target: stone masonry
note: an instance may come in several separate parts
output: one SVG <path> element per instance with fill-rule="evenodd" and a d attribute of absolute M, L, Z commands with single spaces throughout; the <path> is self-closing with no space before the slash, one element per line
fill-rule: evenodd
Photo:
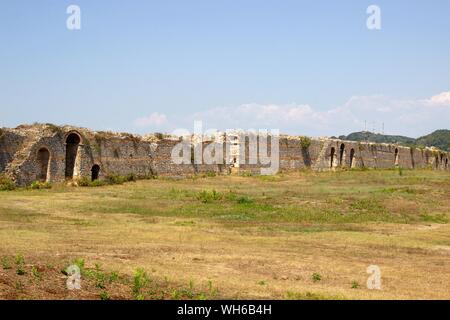
<path fill-rule="evenodd" d="M 0 129 L 0 173 L 9 176 L 20 186 L 28 185 L 36 181 L 61 182 L 87 177 L 91 179 L 103 179 L 109 174 L 124 175 L 133 174 L 137 177 L 166 176 L 188 176 L 200 173 L 230 174 L 232 168 L 257 173 L 263 167 L 260 163 L 249 164 L 248 140 L 238 142 L 233 138 L 233 149 L 227 159 L 215 164 L 199 164 L 193 163 L 176 164 L 172 162 L 171 154 L 174 147 L 179 143 L 181 138 L 175 138 L 159 134 L 149 135 L 143 137 L 125 133 L 95 132 L 87 129 L 69 126 L 60 127 L 48 124 L 24 125 L 12 129 L 4 128 Z M 406 169 L 423 168 L 432 168 L 438 170 L 449 170 L 449 153 L 432 148 L 418 149 L 389 144 L 380 144 L 365 142 L 344 141 L 336 139 L 308 139 L 303 137 L 282 135 L 279 140 L 279 152 L 280 170 L 285 171 L 309 168 L 316 170 L 334 170 L 338 168 L 392 168 L 398 166 Z M 244 161 L 237 160 L 236 144 L 242 144 L 246 156 Z M 204 149 L 211 143 L 221 143 L 226 156 L 225 144 L 222 142 L 202 141 Z M 192 154 L 195 146 L 191 145 Z"/>

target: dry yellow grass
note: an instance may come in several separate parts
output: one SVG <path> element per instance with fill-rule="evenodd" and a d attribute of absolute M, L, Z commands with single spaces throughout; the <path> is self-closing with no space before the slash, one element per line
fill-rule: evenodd
<path fill-rule="evenodd" d="M 50 190 L 22 190 L 0 193 L 0 257 L 12 257 L 20 253 L 32 264 L 64 267 L 77 258 L 84 258 L 89 269 L 98 263 L 106 270 L 116 270 L 121 274 L 131 276 L 137 268 L 144 268 L 152 279 L 171 282 L 170 291 L 178 285 L 186 287 L 190 281 L 203 290 L 212 284 L 219 292 L 211 298 L 249 298 L 388 299 L 450 299 L 450 226 L 448 222 L 450 210 L 450 172 L 404 171 L 402 176 L 395 170 L 326 173 L 301 172 L 269 177 L 249 177 L 229 176 L 175 180 L 159 179 L 95 188 L 79 188 L 56 186 Z M 32 296 L 36 281 L 24 281 L 22 286 L 10 287 L 21 278 L 0 266 L 0 298 L 52 298 L 52 292 Z M 382 273 L 382 290 L 370 290 L 366 288 L 368 265 L 379 265 Z M 129 287 L 125 284 L 105 288 L 113 298 L 132 298 Z M 60 286 L 58 298 L 71 297 L 69 292 L 64 293 L 65 276 L 54 272 L 52 283 Z M 101 290 L 90 285 L 83 289 L 90 292 L 76 298 L 96 298 Z M 321 274 L 321 281 L 312 281 L 313 273 Z"/>

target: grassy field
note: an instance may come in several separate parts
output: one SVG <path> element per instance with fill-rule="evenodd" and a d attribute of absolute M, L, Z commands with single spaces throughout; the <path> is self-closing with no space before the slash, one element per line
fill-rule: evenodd
<path fill-rule="evenodd" d="M 0 299 L 234 299 L 250 298 L 297 299 L 450 299 L 450 172 L 427 171 L 370 170 L 317 173 L 308 171 L 270 176 L 227 176 L 145 180 L 113 186 L 91 187 L 54 186 L 47 190 L 21 190 L 0 192 Z M 81 290 L 67 290 L 64 269 L 75 262 L 82 269 Z M 377 265 L 381 268 L 382 290 L 369 290 L 366 286 L 368 265 Z"/>

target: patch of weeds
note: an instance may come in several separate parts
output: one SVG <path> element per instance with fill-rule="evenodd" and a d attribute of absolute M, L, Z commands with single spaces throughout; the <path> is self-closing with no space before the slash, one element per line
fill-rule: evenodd
<path fill-rule="evenodd" d="M 240 204 L 252 204 L 254 201 L 250 197 L 246 196 L 241 196 L 237 198 L 237 203 Z"/>
<path fill-rule="evenodd" d="M 216 177 L 217 174 L 216 173 L 212 171 L 209 171 L 205 173 L 204 176 L 207 177 Z"/>
<path fill-rule="evenodd" d="M 106 287 L 106 283 L 109 279 L 105 273 L 103 272 L 98 264 L 96 264 L 95 267 L 95 269 L 92 275 L 94 278 L 96 282 L 95 281 L 95 286 L 100 289 L 105 289 Z"/>
<path fill-rule="evenodd" d="M 41 274 L 35 266 L 33 266 L 31 270 L 33 277 L 38 280 L 41 280 L 42 275 Z"/>
<path fill-rule="evenodd" d="M 191 196 L 191 192 L 187 190 L 184 190 L 176 189 L 172 187 L 168 194 L 170 199 L 182 199 Z"/>
<path fill-rule="evenodd" d="M 311 277 L 311 278 L 313 281 L 314 282 L 318 282 L 322 280 L 322 276 L 318 273 L 313 273 Z"/>
<path fill-rule="evenodd" d="M 225 192 L 224 199 L 230 201 L 235 201 L 238 197 L 238 196 L 233 190 L 229 190 L 226 194 Z"/>
<path fill-rule="evenodd" d="M 352 289 L 358 289 L 360 286 L 360 284 L 356 281 L 352 281 L 351 286 Z"/>
<path fill-rule="evenodd" d="M 48 129 L 53 133 L 55 134 L 59 134 L 63 132 L 62 128 L 51 123 L 47 123 L 45 124 Z"/>
<path fill-rule="evenodd" d="M 105 291 L 100 292 L 99 296 L 101 300 L 108 301 L 106 300 L 110 300 L 110 297 L 107 291 L 103 290 Z"/>
<path fill-rule="evenodd" d="M 106 289 L 106 285 L 118 280 L 119 279 L 119 275 L 118 273 L 114 271 L 109 274 L 108 274 L 104 272 L 99 264 L 96 264 L 94 269 L 92 270 L 85 270 L 84 273 L 86 277 L 90 278 L 95 280 L 95 284 L 96 288 L 101 289 Z"/>
<path fill-rule="evenodd" d="M 0 191 L 11 191 L 16 189 L 16 185 L 14 181 L 8 177 L 4 175 L 0 175 Z"/>
<path fill-rule="evenodd" d="M 212 281 L 208 281 L 208 286 L 209 296 L 213 298 L 215 298 L 218 294 L 218 288 L 213 286 L 213 282 Z"/>
<path fill-rule="evenodd" d="M 2 257 L 1 261 L 2 267 L 4 270 L 8 270 L 12 268 L 10 261 L 9 261 L 8 257 Z"/>
<path fill-rule="evenodd" d="M 362 211 L 373 212 L 382 213 L 386 211 L 386 209 L 379 200 L 373 199 L 359 199 L 350 204 L 350 208 L 357 211 Z"/>
<path fill-rule="evenodd" d="M 114 271 L 112 271 L 109 276 L 109 282 L 111 283 L 118 280 L 119 279 L 119 275 L 118 272 Z"/>
<path fill-rule="evenodd" d="M 197 201 L 198 200 L 199 200 L 203 203 L 209 203 L 220 200 L 223 198 L 223 194 L 214 190 L 208 191 L 210 190 L 204 190 L 196 194 Z"/>
<path fill-rule="evenodd" d="M 26 274 L 25 269 L 25 262 L 24 258 L 21 254 L 17 254 L 15 258 L 15 262 L 17 267 L 16 271 L 17 275 L 24 275 Z"/>
<path fill-rule="evenodd" d="M 51 183 L 48 182 L 36 181 L 30 185 L 30 189 L 34 190 L 51 189 L 52 187 Z"/>
<path fill-rule="evenodd" d="M 253 175 L 254 174 L 250 171 L 241 171 L 239 175 L 243 177 L 252 177 Z"/>
<path fill-rule="evenodd" d="M 172 292 L 172 299 L 176 300 L 185 299 L 193 299 L 197 296 L 196 295 L 194 291 L 194 284 L 192 280 L 189 283 L 189 284 L 188 288 L 176 289 Z"/>
<path fill-rule="evenodd" d="M 108 174 L 105 178 L 106 183 L 112 185 L 120 185 L 126 182 L 134 182 L 137 180 L 137 176 L 135 174 L 131 174 L 124 176 L 116 174 Z"/>
<path fill-rule="evenodd" d="M 448 216 L 445 214 L 425 214 L 421 215 L 422 220 L 426 222 L 429 222 L 441 224 L 447 224 L 448 222 Z"/>
<path fill-rule="evenodd" d="M 259 180 L 263 181 L 272 182 L 278 181 L 280 180 L 279 176 L 275 175 L 260 175 L 258 176 L 257 176 Z"/>
<path fill-rule="evenodd" d="M 133 279 L 132 291 L 133 297 L 137 300 L 144 300 L 144 296 L 142 292 L 143 288 L 144 288 L 148 285 L 149 281 L 148 275 L 147 274 L 145 270 L 141 268 L 137 268 L 135 272 Z"/>
<path fill-rule="evenodd" d="M 257 284 L 262 286 L 266 285 L 266 282 L 264 281 L 260 281 L 258 282 L 257 283 Z"/>
<path fill-rule="evenodd" d="M 79 187 L 98 187 L 107 185 L 106 181 L 100 180 L 96 180 L 92 181 L 90 177 L 84 176 L 79 179 L 77 183 Z"/>

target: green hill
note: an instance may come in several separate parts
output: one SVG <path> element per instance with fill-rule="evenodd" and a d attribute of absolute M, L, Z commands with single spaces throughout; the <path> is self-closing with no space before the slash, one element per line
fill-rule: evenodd
<path fill-rule="evenodd" d="M 420 146 L 434 146 L 439 148 L 442 150 L 450 151 L 450 130 L 446 130 L 442 129 L 444 130 L 438 130 L 428 135 L 421 137 L 416 140 L 416 144 Z"/>
<path fill-rule="evenodd" d="M 378 134 L 365 131 L 361 132 L 355 132 L 350 134 L 346 136 L 345 135 L 338 137 L 343 140 L 360 141 L 367 141 L 381 143 L 395 143 L 407 146 L 436 147 L 442 150 L 450 151 L 450 130 L 446 130 L 438 130 L 428 135 L 416 139 L 404 136 Z"/>

